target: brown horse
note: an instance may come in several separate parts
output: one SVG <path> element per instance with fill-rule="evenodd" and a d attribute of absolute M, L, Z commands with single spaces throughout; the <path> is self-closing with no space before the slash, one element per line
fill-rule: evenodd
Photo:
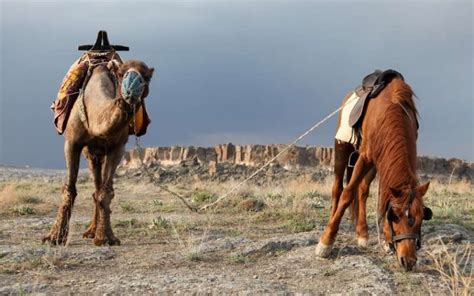
<path fill-rule="evenodd" d="M 416 251 L 420 244 L 420 234 L 422 220 L 431 218 L 431 210 L 423 206 L 423 198 L 429 186 L 429 182 L 419 186 L 416 174 L 417 111 L 413 99 L 413 91 L 401 78 L 394 78 L 377 97 L 371 99 L 368 103 L 362 125 L 362 140 L 360 144 L 358 159 L 352 171 L 348 171 L 348 183 L 344 190 L 342 185 L 344 174 L 350 154 L 354 151 L 354 147 L 350 144 L 336 140 L 335 151 L 336 156 L 335 171 L 335 181 L 333 187 L 331 216 L 324 232 L 321 236 L 316 251 L 317 255 L 323 257 L 329 256 L 331 248 L 334 243 L 341 220 L 345 210 L 351 203 L 359 207 L 354 207 L 355 211 L 356 230 L 359 245 L 366 246 L 368 237 L 365 208 L 370 185 L 376 174 L 379 173 L 379 184 L 380 190 L 378 211 L 384 217 L 384 231 L 385 241 L 395 249 L 400 264 L 407 270 L 411 270 L 416 263 Z"/>
<path fill-rule="evenodd" d="M 65 141 L 64 149 L 67 168 L 67 179 L 62 191 L 62 202 L 58 210 L 55 222 L 52 226 L 50 232 L 43 238 L 43 242 L 47 241 L 53 244 L 66 244 L 69 227 L 69 221 L 77 192 L 76 187 L 81 151 L 85 154 L 95 187 L 95 191 L 93 195 L 94 209 L 91 223 L 83 236 L 93 238 L 95 245 L 102 245 L 107 243 L 111 245 L 118 245 L 121 241 L 113 233 L 110 221 L 110 204 L 114 196 L 113 179 L 116 168 L 121 160 L 129 134 L 129 124 L 134 118 L 135 111 L 141 106 L 144 98 L 148 93 L 148 85 L 154 70 L 141 61 L 132 60 L 118 66 L 113 63 L 99 65 L 93 68 L 91 76 L 84 92 L 84 98 L 81 107 L 81 98 L 77 99 L 74 104 L 64 133 Z M 133 71 L 140 77 L 141 93 L 139 97 L 132 96 L 122 97 L 119 90 L 120 86 L 115 83 L 121 81 L 124 75 Z"/>

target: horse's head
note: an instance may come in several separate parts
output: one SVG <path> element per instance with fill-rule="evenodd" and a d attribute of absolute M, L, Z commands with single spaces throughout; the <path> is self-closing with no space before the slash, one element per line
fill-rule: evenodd
<path fill-rule="evenodd" d="M 120 88 L 122 98 L 131 106 L 138 106 L 142 101 L 149 93 L 149 83 L 153 75 L 154 68 L 150 68 L 143 62 L 136 60 L 129 60 L 119 66 L 117 73 L 118 79 L 120 82 L 121 87 Z"/>
<path fill-rule="evenodd" d="M 388 201 L 386 204 L 384 230 L 385 240 L 389 243 L 391 248 L 395 251 L 399 262 L 407 271 L 412 269 L 417 260 L 416 252 L 421 246 L 421 228 L 422 220 L 430 220 L 432 216 L 432 210 L 423 205 L 423 197 L 427 191 L 429 186 L 429 182 L 415 187 L 390 188 Z"/>

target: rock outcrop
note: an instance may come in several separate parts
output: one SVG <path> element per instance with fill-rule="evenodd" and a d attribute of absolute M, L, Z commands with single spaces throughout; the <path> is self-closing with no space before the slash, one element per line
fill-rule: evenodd
<path fill-rule="evenodd" d="M 146 165 L 159 164 L 165 166 L 175 165 L 196 159 L 199 164 L 209 164 L 209 162 L 238 164 L 248 166 L 258 166 L 262 165 L 277 155 L 277 154 L 287 146 L 279 144 L 273 145 L 234 145 L 230 143 L 209 147 L 195 147 L 191 146 L 187 147 L 176 146 L 166 147 L 154 147 L 146 148 L 139 152 L 137 149 L 126 152 L 124 157 L 123 166 L 133 168 L 139 167 L 141 164 L 140 157 Z M 332 166 L 334 162 L 334 152 L 333 148 L 310 146 L 304 147 L 294 146 L 274 160 L 274 164 L 278 164 L 287 169 L 297 168 L 303 166 L 313 167 L 318 166 Z"/>
<path fill-rule="evenodd" d="M 260 166 L 273 158 L 287 146 L 282 144 L 264 145 L 236 145 L 229 143 L 213 146 L 215 147 L 196 147 L 192 146 L 184 147 L 180 146 L 162 147 L 154 147 L 146 148 L 141 151 L 134 149 L 125 153 L 124 160 L 122 164 L 122 168 L 137 168 L 141 166 L 141 159 L 146 166 L 158 165 L 165 166 L 171 166 L 191 162 L 202 165 L 217 164 L 225 163 L 255 167 Z M 285 152 L 273 161 L 273 165 L 278 165 L 288 170 L 297 169 L 303 167 L 324 167 L 326 168 L 334 166 L 334 149 L 330 147 L 308 146 L 305 147 L 295 146 Z M 424 156 L 419 156 L 417 161 L 418 173 L 429 176 L 434 175 L 453 176 L 454 178 L 472 180 L 474 164 L 458 159 L 448 159 Z"/>

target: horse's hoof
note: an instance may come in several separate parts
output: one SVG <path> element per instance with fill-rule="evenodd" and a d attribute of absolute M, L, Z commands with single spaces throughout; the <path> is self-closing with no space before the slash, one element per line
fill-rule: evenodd
<path fill-rule="evenodd" d="M 367 248 L 368 246 L 368 239 L 363 237 L 358 237 L 357 240 L 358 246 L 361 248 Z"/>
<path fill-rule="evenodd" d="M 332 247 L 333 246 L 327 245 L 326 245 L 320 241 L 317 246 L 315 252 L 316 255 L 322 258 L 326 258 L 330 255 Z"/>

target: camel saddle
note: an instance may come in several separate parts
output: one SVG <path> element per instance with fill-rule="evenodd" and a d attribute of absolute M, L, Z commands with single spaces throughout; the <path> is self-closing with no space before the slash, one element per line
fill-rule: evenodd
<path fill-rule="evenodd" d="M 77 49 L 87 51 L 78 60 L 73 63 L 63 80 L 58 94 L 56 99 L 52 104 L 51 108 L 54 113 L 54 124 L 59 135 L 62 134 L 66 128 L 68 118 L 73 106 L 79 95 L 86 87 L 92 68 L 98 63 L 106 61 L 113 61 L 118 64 L 122 64 L 122 60 L 116 51 L 127 51 L 130 49 L 126 46 L 118 45 L 110 45 L 106 31 L 99 31 L 96 41 L 94 45 L 80 45 Z M 144 101 L 138 110 L 136 115 L 135 126 L 132 121 L 129 127 L 129 134 L 134 134 L 138 136 L 145 134 L 149 123 L 151 122 L 146 111 Z"/>
<path fill-rule="evenodd" d="M 390 69 L 385 71 L 377 70 L 372 73 L 368 75 L 362 80 L 362 84 L 355 89 L 355 93 L 360 97 L 351 112 L 349 118 L 349 125 L 354 128 L 358 127 L 362 121 L 363 115 L 366 108 L 367 103 L 371 98 L 375 98 L 394 78 L 400 78 L 404 80 L 402 74 L 394 70 Z"/>

